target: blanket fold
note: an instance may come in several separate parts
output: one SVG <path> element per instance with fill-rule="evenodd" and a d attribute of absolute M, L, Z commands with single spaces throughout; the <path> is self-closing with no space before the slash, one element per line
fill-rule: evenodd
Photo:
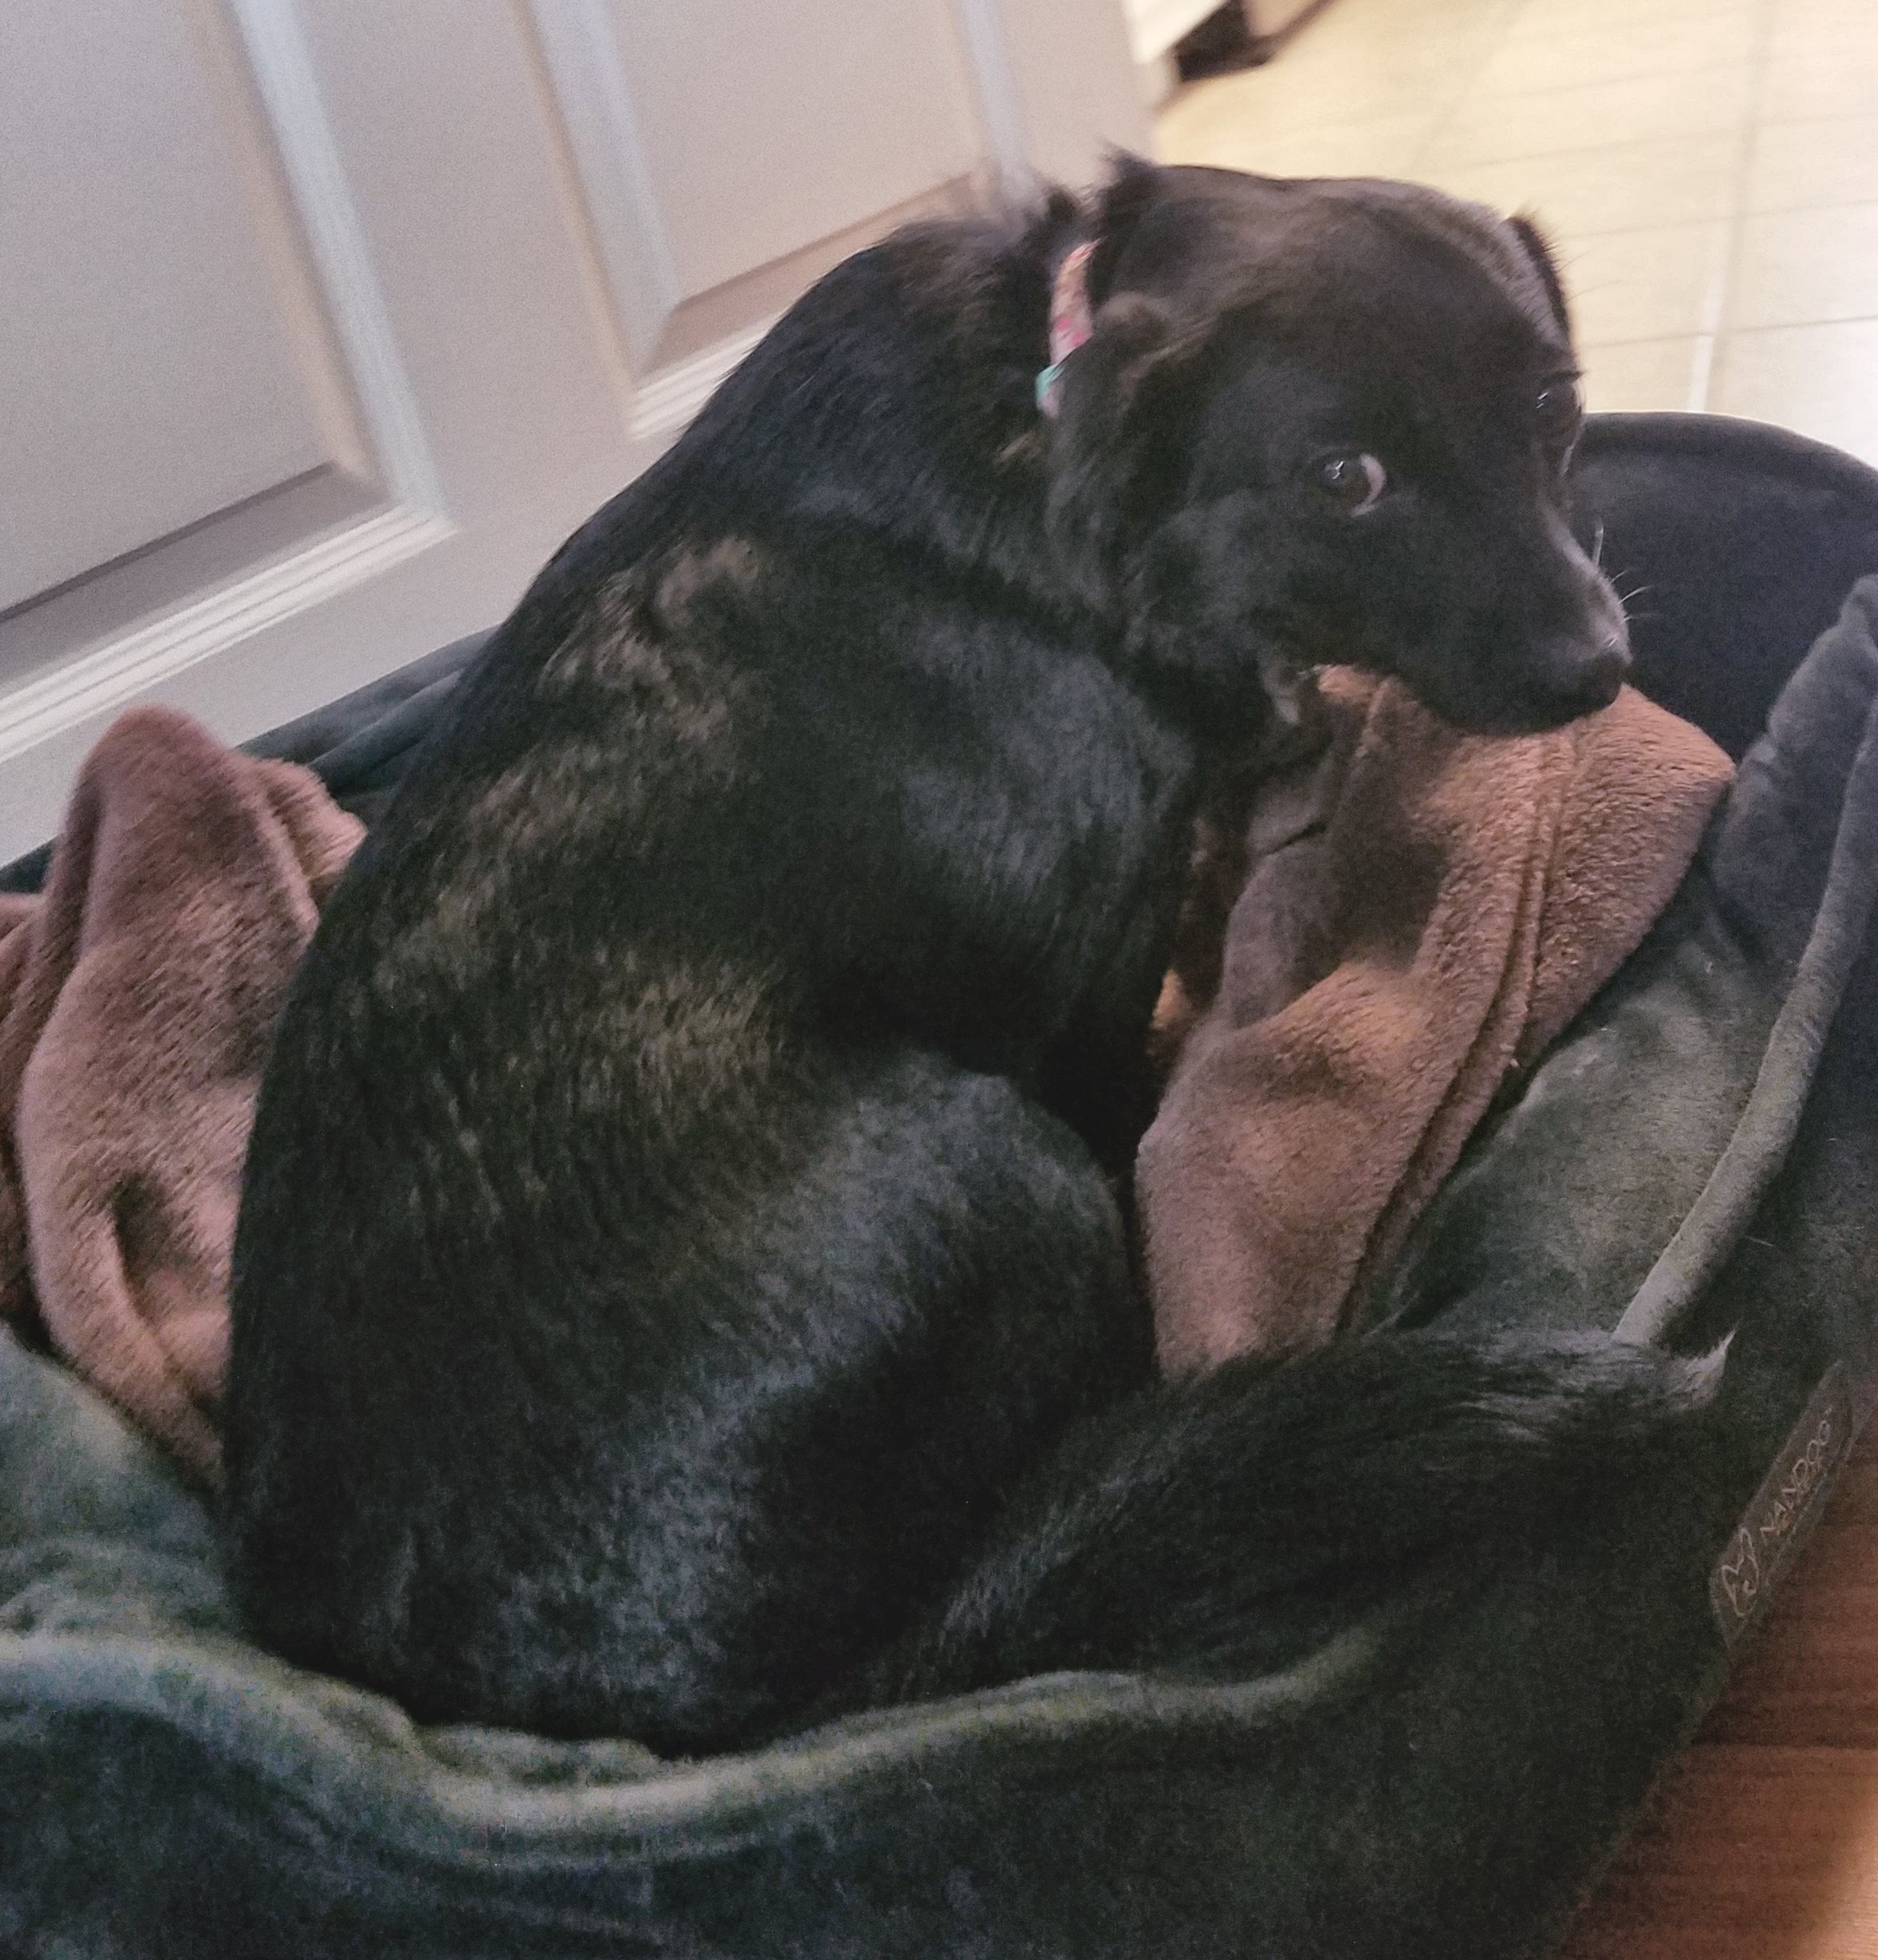
<path fill-rule="evenodd" d="M 1552 1043 L 1636 946 L 1672 896 L 1732 776 L 1728 759 L 1708 737 L 1628 688 L 1609 708 L 1563 729 L 1522 738 L 1462 735 L 1422 708 L 1401 685 L 1333 668 L 1319 690 L 1327 739 L 1319 755 L 1259 788 L 1247 832 L 1248 872 L 1225 929 L 1224 955 L 1171 976 L 1163 1015 L 1179 1039 L 1167 1090 L 1136 1164 L 1145 1262 L 1163 1369 L 1176 1375 L 1203 1371 L 1240 1353 L 1298 1354 L 1331 1341 L 1396 1252 L 1495 1098 Z"/>
<path fill-rule="evenodd" d="M 324 899 L 363 832 L 304 768 L 231 752 L 186 715 L 154 707 L 126 712 L 101 738 L 79 775 L 43 895 L 0 896 L 0 1315 L 34 1331 L 201 1478 L 213 1480 L 220 1457 L 215 1417 L 226 1357 L 228 1261 L 251 1110 L 274 1019 Z"/>

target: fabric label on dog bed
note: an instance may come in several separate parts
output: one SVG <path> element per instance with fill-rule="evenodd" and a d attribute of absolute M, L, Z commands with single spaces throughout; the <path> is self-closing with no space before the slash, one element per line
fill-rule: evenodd
<path fill-rule="evenodd" d="M 1814 1524 L 1853 1437 L 1853 1413 L 1844 1365 L 1836 1363 L 1825 1375 L 1711 1573 L 1709 1594 L 1718 1622 L 1731 1650 L 1752 1630 Z"/>

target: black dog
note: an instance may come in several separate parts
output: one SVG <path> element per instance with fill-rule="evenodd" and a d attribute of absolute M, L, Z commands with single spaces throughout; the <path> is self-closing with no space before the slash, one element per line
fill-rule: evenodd
<path fill-rule="evenodd" d="M 238 1240 L 229 1460 L 232 1565 L 255 1628 L 287 1655 L 378 1685 L 424 1716 L 711 1750 L 775 1732 L 815 1711 L 1059 1665 L 1209 1664 L 1268 1650 L 1278 1573 L 1478 1523 L 1592 1424 L 1605 1436 L 1680 1406 L 1680 1377 L 1612 1355 L 1481 1352 L 1420 1337 L 1176 1395 L 1144 1392 L 1149 1348 L 1114 1192 L 1150 1110 L 1143 1053 L 1209 756 L 1245 753 L 1315 663 L 1335 657 L 1402 676 L 1438 711 L 1481 728 L 1549 725 L 1611 699 L 1627 662 L 1620 608 L 1567 528 L 1562 475 L 1580 419 L 1563 299 L 1537 234 L 1432 194 L 1377 182 L 1289 183 L 1125 163 L 1089 210 L 1059 196 L 1031 220 L 913 229 L 839 267 L 772 331 L 667 459 L 583 527 L 527 593 L 330 904 L 283 1017 L 259 1105 Z M 1052 277 L 1084 238 L 1094 334 L 1063 366 L 1059 415 L 1038 410 Z M 1305 1546 L 1257 1517 L 1274 1451 L 1315 1489 Z M 1012 1505 L 1007 1492 L 1061 1441 L 1063 1455 Z"/>

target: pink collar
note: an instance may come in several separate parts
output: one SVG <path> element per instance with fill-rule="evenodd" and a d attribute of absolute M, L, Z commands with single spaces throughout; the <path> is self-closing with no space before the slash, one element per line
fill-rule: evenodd
<path fill-rule="evenodd" d="M 1036 400 L 1041 414 L 1052 419 L 1058 414 L 1063 364 L 1068 356 L 1088 340 L 1092 332 L 1092 317 L 1087 285 L 1087 268 L 1095 248 L 1092 242 L 1085 242 L 1075 247 L 1063 259 L 1055 278 L 1051 300 L 1049 340 L 1050 364 L 1036 376 Z"/>

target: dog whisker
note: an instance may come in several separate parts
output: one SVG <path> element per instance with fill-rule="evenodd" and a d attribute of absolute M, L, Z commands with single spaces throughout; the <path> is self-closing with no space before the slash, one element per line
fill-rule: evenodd
<path fill-rule="evenodd" d="M 1631 608 L 1639 600 L 1650 595 L 1656 589 L 1652 585 L 1643 584 L 1626 591 L 1620 585 L 1613 587 L 1620 603 L 1628 615 Z"/>

